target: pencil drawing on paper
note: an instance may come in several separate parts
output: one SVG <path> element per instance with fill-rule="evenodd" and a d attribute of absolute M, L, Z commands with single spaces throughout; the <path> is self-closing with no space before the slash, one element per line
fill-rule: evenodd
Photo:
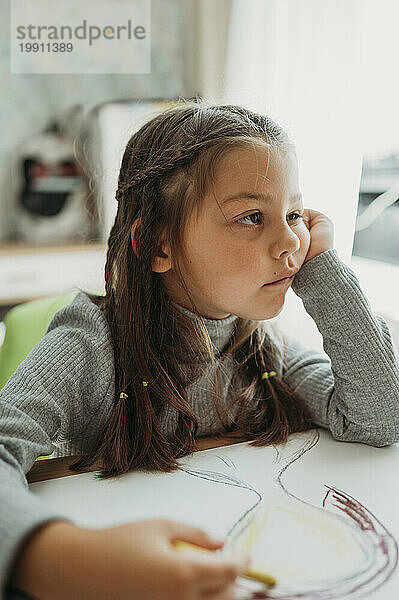
<path fill-rule="evenodd" d="M 268 572 L 277 578 L 277 585 L 265 591 L 260 588 L 260 584 L 245 583 L 240 579 L 240 598 L 268 598 L 314 600 L 332 600 L 336 598 L 360 598 L 368 595 L 382 586 L 395 571 L 398 561 L 398 546 L 396 540 L 379 519 L 357 500 L 343 490 L 324 484 L 325 494 L 320 507 L 293 494 L 283 483 L 284 475 L 289 468 L 317 445 L 320 437 L 318 429 L 297 436 L 287 451 L 275 446 L 271 487 L 260 489 L 236 476 L 237 467 L 230 456 L 219 453 L 216 458 L 220 461 L 223 472 L 182 467 L 188 475 L 247 491 L 248 495 L 248 507 L 233 524 L 225 537 L 225 549 L 229 551 L 250 550 L 252 559 L 250 567 Z"/>

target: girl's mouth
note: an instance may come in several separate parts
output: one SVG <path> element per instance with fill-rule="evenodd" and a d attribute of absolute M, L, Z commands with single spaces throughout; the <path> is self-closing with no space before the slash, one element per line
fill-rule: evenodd
<path fill-rule="evenodd" d="M 265 283 L 263 287 L 267 286 L 267 287 L 287 285 L 293 281 L 294 277 L 294 275 L 290 276 L 292 277 L 287 277 L 271 283 L 266 284 Z"/>

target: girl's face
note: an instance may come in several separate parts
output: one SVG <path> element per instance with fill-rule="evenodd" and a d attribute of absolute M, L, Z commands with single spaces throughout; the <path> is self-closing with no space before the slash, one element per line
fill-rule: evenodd
<path fill-rule="evenodd" d="M 184 237 L 184 249 L 186 260 L 182 268 L 186 283 L 202 315 L 212 319 L 221 319 L 233 314 L 246 319 L 263 320 L 272 318 L 279 314 L 284 306 L 285 296 L 293 278 L 278 285 L 264 285 L 280 278 L 291 269 L 297 270 L 302 266 L 310 244 L 309 230 L 302 218 L 304 208 L 299 188 L 296 156 L 292 149 L 270 149 L 256 145 L 252 148 L 230 150 L 221 160 L 215 172 L 215 185 L 205 197 L 199 215 L 192 214 L 186 227 Z M 190 310 L 190 305 L 183 290 L 177 285 L 174 270 L 170 269 L 162 275 L 170 298 Z"/>

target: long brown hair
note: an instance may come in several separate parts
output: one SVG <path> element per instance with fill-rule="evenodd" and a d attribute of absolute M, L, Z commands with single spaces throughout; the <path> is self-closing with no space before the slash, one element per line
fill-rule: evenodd
<path fill-rule="evenodd" d="M 69 468 L 78 471 L 96 463 L 102 468 L 98 478 L 108 478 L 135 469 L 169 472 L 178 469 L 177 459 L 194 451 L 198 419 L 189 402 L 186 388 L 204 372 L 204 364 L 216 361 L 207 330 L 183 277 L 179 264 L 184 226 L 192 212 L 200 210 L 201 202 L 210 186 L 219 159 L 230 149 L 261 142 L 271 148 L 291 145 L 288 137 L 282 128 L 269 117 L 257 114 L 243 107 L 231 105 L 207 105 L 200 101 L 183 101 L 151 119 L 130 138 L 123 155 L 116 194 L 119 208 L 109 236 L 105 272 L 106 296 L 87 295 L 103 312 L 109 324 L 114 346 L 115 386 L 115 401 L 113 409 L 91 449 Z M 232 336 L 215 371 L 213 397 L 222 425 L 223 434 L 235 439 L 252 440 L 251 445 L 261 446 L 285 442 L 290 433 L 310 429 L 311 423 L 303 403 L 278 376 L 262 380 L 260 373 L 273 370 L 278 348 L 272 341 L 266 322 L 237 318 Z M 152 270 L 152 262 L 160 242 L 160 232 L 166 230 L 173 259 L 173 267 L 199 321 L 199 328 L 169 300 L 159 275 Z M 228 355 L 233 357 L 235 370 L 241 382 L 239 393 L 230 403 L 238 405 L 233 425 L 223 422 L 218 409 L 219 373 Z M 166 404 L 177 410 L 178 424 L 173 436 L 167 436 L 162 429 L 158 415 Z M 141 220 L 135 236 L 138 253 L 132 248 L 131 229 L 137 218 Z M 191 368 L 184 372 L 180 367 L 183 362 Z"/>

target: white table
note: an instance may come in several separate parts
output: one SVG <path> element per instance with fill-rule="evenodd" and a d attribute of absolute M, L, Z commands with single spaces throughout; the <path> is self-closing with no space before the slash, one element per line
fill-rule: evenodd
<path fill-rule="evenodd" d="M 226 539 L 226 553 L 249 547 L 252 554 L 252 567 L 265 570 L 277 578 L 277 586 L 268 592 L 268 597 L 294 597 L 293 593 L 302 593 L 301 598 L 352 598 L 365 597 L 379 600 L 396 598 L 399 587 L 399 576 L 397 568 L 399 530 L 398 481 L 395 476 L 399 466 L 399 445 L 376 448 L 362 444 L 336 442 L 328 431 L 317 429 L 305 433 L 293 434 L 286 446 L 252 448 L 246 442 L 197 452 L 180 460 L 180 470 L 173 473 L 147 473 L 135 471 L 110 480 L 95 480 L 93 472 L 29 484 L 31 491 L 85 527 L 108 527 L 130 521 L 162 517 L 188 522 Z M 241 584 L 237 589 L 237 597 L 251 597 L 243 592 Z M 260 585 L 250 583 L 252 590 Z"/>

